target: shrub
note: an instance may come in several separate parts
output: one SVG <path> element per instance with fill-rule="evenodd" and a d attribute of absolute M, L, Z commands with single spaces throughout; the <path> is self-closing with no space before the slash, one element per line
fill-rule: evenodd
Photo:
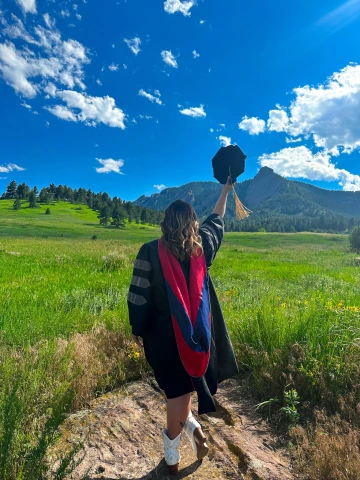
<path fill-rule="evenodd" d="M 45 212 L 46 216 L 47 215 L 51 214 L 50 208 L 47 208 Z"/>

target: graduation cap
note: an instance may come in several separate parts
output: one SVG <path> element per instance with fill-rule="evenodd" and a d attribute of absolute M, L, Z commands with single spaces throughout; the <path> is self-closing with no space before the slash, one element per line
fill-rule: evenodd
<path fill-rule="evenodd" d="M 237 145 L 230 145 L 226 147 L 221 147 L 213 159 L 212 162 L 214 174 L 214 178 L 218 180 L 222 184 L 226 184 L 229 177 L 234 185 L 237 179 L 245 170 L 245 161 L 247 157 Z M 242 204 L 237 195 L 233 185 L 233 192 L 236 209 L 236 214 L 237 218 L 242 219 L 247 218 L 251 212 Z"/>

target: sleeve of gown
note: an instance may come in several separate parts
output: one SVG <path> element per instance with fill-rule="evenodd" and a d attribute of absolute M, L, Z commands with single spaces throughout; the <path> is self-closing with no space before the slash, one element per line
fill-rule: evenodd
<path fill-rule="evenodd" d="M 224 235 L 224 221 L 222 217 L 216 214 L 211 214 L 204 222 L 200 228 L 200 234 L 202 238 L 203 245 L 206 262 L 208 268 L 211 266 L 221 245 L 222 240 Z"/>
<path fill-rule="evenodd" d="M 134 268 L 128 295 L 127 303 L 128 303 L 129 318 L 133 335 L 142 337 L 149 323 L 152 308 L 151 291 L 152 265 L 150 261 L 149 250 L 146 244 L 141 247 L 134 264 Z"/>

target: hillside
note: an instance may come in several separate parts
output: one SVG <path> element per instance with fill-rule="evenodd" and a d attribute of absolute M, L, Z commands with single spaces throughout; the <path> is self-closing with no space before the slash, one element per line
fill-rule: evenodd
<path fill-rule="evenodd" d="M 95 237 L 99 240 L 115 240 L 120 239 L 126 242 L 138 242 L 139 238 L 151 240 L 158 235 L 158 228 L 152 226 L 133 223 L 129 224 L 123 229 L 119 229 L 111 227 L 104 227 L 100 225 L 97 213 L 86 205 L 73 204 L 64 201 L 54 202 L 47 204 L 41 204 L 36 208 L 28 208 L 28 201 L 22 201 L 22 208 L 16 212 L 13 208 L 14 200 L 0 200 L 0 251 L 1 249 L 1 239 L 7 236 L 26 237 L 58 238 L 63 239 L 69 238 L 76 239 L 88 239 Z M 45 215 L 45 211 L 49 207 L 51 211 L 51 215 Z"/>
<path fill-rule="evenodd" d="M 339 215 L 360 217 L 360 192 L 349 192 L 325 190 L 299 181 L 293 181 L 285 179 L 267 167 L 263 167 L 254 178 L 237 184 L 236 191 L 241 201 L 255 213 L 269 213 L 283 215 L 305 215 L 309 216 L 320 215 Z M 134 204 L 162 210 L 175 200 L 179 199 L 190 202 L 201 217 L 210 213 L 221 190 L 221 185 L 214 182 L 193 182 L 182 186 L 166 189 L 149 197 L 142 196 Z M 234 204 L 231 197 L 229 204 L 227 216 L 234 216 Z"/>

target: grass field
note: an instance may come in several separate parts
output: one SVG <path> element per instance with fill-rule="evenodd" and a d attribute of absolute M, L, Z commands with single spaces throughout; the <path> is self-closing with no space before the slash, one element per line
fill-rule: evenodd
<path fill-rule="evenodd" d="M 48 445 L 55 441 L 57 427 L 66 411 L 84 406 L 92 397 L 144 372 L 147 366 L 131 343 L 127 317 L 126 298 L 134 259 L 140 244 L 160 236 L 157 228 L 132 224 L 121 230 L 100 227 L 95 213 L 86 207 L 64 203 L 50 205 L 51 215 L 45 215 L 46 207 L 13 211 L 11 201 L 0 201 L 0 479 L 40 479 L 45 474 L 43 456 Z M 360 270 L 349 250 L 348 237 L 343 235 L 297 234 L 232 233 L 227 235 L 212 269 L 212 274 L 230 331 L 242 373 L 250 376 L 256 394 L 273 412 L 282 410 L 285 421 L 294 423 L 313 419 L 315 407 L 325 408 L 328 415 L 338 413 L 342 419 L 359 426 L 360 373 Z M 297 429 L 297 440 L 306 434 Z M 354 466 L 360 469 L 360 462 L 356 458 Z M 46 430 L 46 442 L 40 435 Z M 314 479 L 331 478 L 318 475 Z M 306 455 L 315 457 L 309 449 Z"/>

